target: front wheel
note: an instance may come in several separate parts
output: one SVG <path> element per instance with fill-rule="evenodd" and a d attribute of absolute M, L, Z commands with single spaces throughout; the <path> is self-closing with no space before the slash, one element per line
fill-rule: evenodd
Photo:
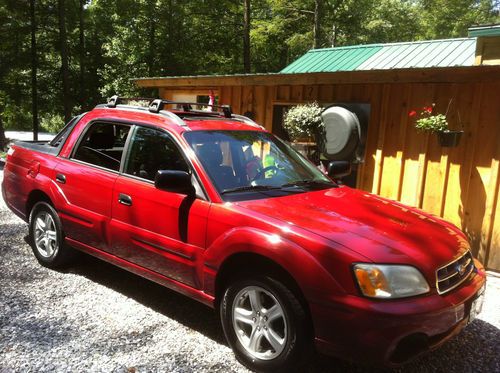
<path fill-rule="evenodd" d="M 49 204 L 45 202 L 37 202 L 34 206 L 30 214 L 29 223 L 30 243 L 34 254 L 38 261 L 43 265 L 50 268 L 56 268 L 68 263 L 74 257 L 74 251 L 70 248 L 64 245 L 64 237 L 60 220 L 58 215 L 54 208 Z"/>
<path fill-rule="evenodd" d="M 311 340 L 309 324 L 304 309 L 293 292 L 280 282 L 270 277 L 263 276 L 253 279 L 249 278 L 235 282 L 226 289 L 221 305 L 220 314 L 225 335 L 238 360 L 243 364 L 253 370 L 260 372 L 277 372 L 284 371 L 288 372 L 298 370 L 306 360 L 311 350 Z"/>

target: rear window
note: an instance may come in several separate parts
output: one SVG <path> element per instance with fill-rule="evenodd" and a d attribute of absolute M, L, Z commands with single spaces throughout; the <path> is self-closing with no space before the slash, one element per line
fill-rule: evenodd
<path fill-rule="evenodd" d="M 119 172 L 125 143 L 130 129 L 129 125 L 113 123 L 98 122 L 92 124 L 90 128 L 88 129 L 79 143 L 77 148 L 74 153 L 73 158 L 89 164 Z"/>
<path fill-rule="evenodd" d="M 79 121 L 84 114 L 82 114 L 71 119 L 55 137 L 50 141 L 49 145 L 61 149 L 69 135 L 72 131 L 75 126 Z"/>

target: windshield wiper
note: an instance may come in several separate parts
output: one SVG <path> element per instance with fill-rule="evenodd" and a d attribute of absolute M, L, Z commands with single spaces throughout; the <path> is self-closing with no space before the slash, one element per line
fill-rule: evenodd
<path fill-rule="evenodd" d="M 263 191 L 281 189 L 281 187 L 274 186 L 260 185 L 256 185 L 254 186 L 251 185 L 247 186 L 243 186 L 232 188 L 226 189 L 220 192 L 221 195 L 229 193 L 237 192 L 252 191 Z"/>
<path fill-rule="evenodd" d="M 298 186 L 296 187 L 305 186 L 335 186 L 335 184 L 331 182 L 327 181 L 306 179 L 302 180 L 298 180 L 281 185 L 282 188 L 293 187 Z"/>

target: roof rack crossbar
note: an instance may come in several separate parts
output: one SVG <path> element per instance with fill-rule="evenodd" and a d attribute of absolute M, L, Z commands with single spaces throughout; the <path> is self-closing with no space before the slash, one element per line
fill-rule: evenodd
<path fill-rule="evenodd" d="M 207 103 L 176 101 L 164 99 L 143 97 L 122 97 L 118 95 L 115 95 L 110 98 L 105 106 L 109 108 L 116 108 L 117 105 L 132 101 L 148 101 L 148 110 L 153 113 L 158 113 L 164 109 L 165 105 L 176 105 L 181 106 L 185 112 L 198 112 L 197 110 L 193 110 L 193 106 L 202 106 L 209 107 L 222 110 L 220 111 L 211 113 L 222 113 L 225 118 L 233 118 L 234 114 L 232 113 L 232 109 L 230 105 L 218 105 Z"/>
<path fill-rule="evenodd" d="M 111 108 L 115 108 L 118 104 L 122 104 L 126 102 L 135 101 L 146 101 L 150 104 L 156 98 L 140 97 L 122 97 L 117 95 L 113 95 L 108 101 L 106 105 L 107 107 Z"/>
<path fill-rule="evenodd" d="M 192 106 L 202 106 L 216 108 L 220 108 L 225 118 L 231 118 L 232 112 L 231 106 L 227 105 L 218 105 L 206 103 L 190 102 L 180 102 L 171 100 L 161 99 L 155 99 L 150 103 L 149 107 L 149 111 L 154 112 L 152 113 L 157 113 L 163 109 L 165 105 L 179 105 L 183 107 L 183 110 L 187 112 L 192 111 Z"/>

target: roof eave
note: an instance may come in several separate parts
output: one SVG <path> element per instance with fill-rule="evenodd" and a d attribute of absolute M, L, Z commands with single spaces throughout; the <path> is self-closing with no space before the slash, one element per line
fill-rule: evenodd
<path fill-rule="evenodd" d="M 285 73 L 238 75 L 207 76 L 167 77 L 130 79 L 140 87 L 166 88 L 175 89 L 197 87 L 214 87 L 259 85 L 264 86 L 287 85 L 310 85 L 343 84 L 390 83 L 420 82 L 439 83 L 451 82 L 494 81 L 500 81 L 500 66 L 461 66 L 455 67 L 413 68 L 384 70 L 347 71 L 312 73 Z"/>

